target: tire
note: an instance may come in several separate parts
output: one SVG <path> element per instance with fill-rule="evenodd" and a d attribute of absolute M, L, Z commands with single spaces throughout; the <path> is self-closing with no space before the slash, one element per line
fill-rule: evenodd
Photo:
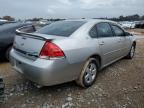
<path fill-rule="evenodd" d="M 5 96 L 4 95 L 4 90 L 5 86 L 3 80 L 3 79 L 0 75 L 0 103 L 3 103 L 4 101 Z"/>
<path fill-rule="evenodd" d="M 9 60 L 10 52 L 12 47 L 11 46 L 7 48 L 5 55 L 6 59 Z"/>
<path fill-rule="evenodd" d="M 81 72 L 77 80 L 76 81 L 77 84 L 82 87 L 87 88 L 93 85 L 94 81 L 95 82 L 98 71 L 99 63 L 97 59 L 93 58 L 89 58 L 85 64 L 82 71 Z"/>
<path fill-rule="evenodd" d="M 134 57 L 135 53 L 135 45 L 133 44 L 128 55 L 125 57 L 128 59 L 132 59 Z"/>

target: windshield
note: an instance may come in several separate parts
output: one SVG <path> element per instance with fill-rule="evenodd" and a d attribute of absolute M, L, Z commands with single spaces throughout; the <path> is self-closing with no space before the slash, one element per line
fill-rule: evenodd
<path fill-rule="evenodd" d="M 44 27 L 37 31 L 38 33 L 50 35 L 61 36 L 68 37 L 80 27 L 86 22 L 82 21 L 59 21 L 54 23 L 53 23 Z"/>

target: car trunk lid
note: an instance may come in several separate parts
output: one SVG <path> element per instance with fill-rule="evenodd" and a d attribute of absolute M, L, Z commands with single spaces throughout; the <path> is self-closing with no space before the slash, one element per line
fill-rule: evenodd
<path fill-rule="evenodd" d="M 62 39 L 65 37 L 54 36 L 41 34 L 35 33 L 17 33 L 15 37 L 14 44 L 13 46 L 16 51 L 24 55 L 33 59 L 39 57 L 39 55 L 46 41 L 51 41 L 55 39 Z"/>

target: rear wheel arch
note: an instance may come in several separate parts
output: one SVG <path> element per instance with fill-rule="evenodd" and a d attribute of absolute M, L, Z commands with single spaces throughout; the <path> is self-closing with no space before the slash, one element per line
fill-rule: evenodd
<path fill-rule="evenodd" d="M 98 69 L 100 69 L 101 68 L 102 60 L 100 55 L 96 54 L 92 55 L 88 58 L 96 58 L 94 59 L 98 60 L 99 63 L 96 65 L 98 65 Z"/>

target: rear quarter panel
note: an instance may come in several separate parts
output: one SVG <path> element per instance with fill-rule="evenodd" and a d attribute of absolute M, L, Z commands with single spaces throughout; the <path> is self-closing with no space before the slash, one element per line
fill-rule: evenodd
<path fill-rule="evenodd" d="M 69 38 L 69 39 L 54 41 L 54 43 L 55 43 L 64 51 L 66 58 L 70 64 L 77 63 L 85 62 L 89 57 L 95 54 L 99 54 L 100 52 L 100 51 L 97 40 L 91 39 L 92 38 L 79 39 L 73 38 Z"/>

